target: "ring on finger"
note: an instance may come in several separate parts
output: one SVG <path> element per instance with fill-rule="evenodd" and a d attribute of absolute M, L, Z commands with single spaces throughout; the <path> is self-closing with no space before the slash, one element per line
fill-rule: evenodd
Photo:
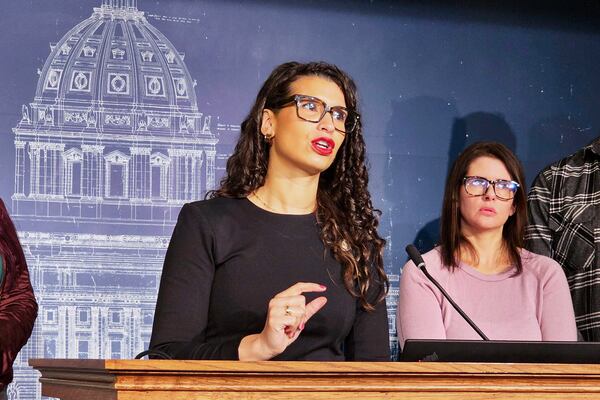
<path fill-rule="evenodd" d="M 290 306 L 288 305 L 286 305 L 285 308 L 285 312 L 284 312 L 286 316 L 292 316 L 292 311 Z"/>

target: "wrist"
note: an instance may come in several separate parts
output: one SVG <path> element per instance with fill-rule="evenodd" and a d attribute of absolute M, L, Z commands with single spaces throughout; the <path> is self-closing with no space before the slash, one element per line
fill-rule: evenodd
<path fill-rule="evenodd" d="M 265 343 L 261 334 L 253 334 L 244 337 L 241 341 L 238 350 L 238 357 L 240 361 L 265 361 L 271 359 L 278 354 L 269 349 Z"/>

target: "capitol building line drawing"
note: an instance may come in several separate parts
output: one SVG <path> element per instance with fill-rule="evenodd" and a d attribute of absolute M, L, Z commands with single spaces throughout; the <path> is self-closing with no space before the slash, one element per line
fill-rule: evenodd
<path fill-rule="evenodd" d="M 184 61 L 185 57 L 161 32 L 151 25 L 137 6 L 137 0 L 99 0 L 90 17 L 71 28 L 57 43 L 50 43 L 50 53 L 41 68 L 33 101 L 22 106 L 14 129 L 15 175 L 11 214 L 18 227 L 39 309 L 33 335 L 14 363 L 14 381 L 8 388 L 9 400 L 42 399 L 37 373 L 28 366 L 28 358 L 73 358 L 130 359 L 148 347 L 164 255 L 180 208 L 186 202 L 202 199 L 206 192 L 215 188 L 216 172 L 222 170 L 228 154 L 217 152 L 218 137 L 224 133 L 238 135 L 239 125 L 223 124 L 198 110 L 195 83 Z M 390 280 L 396 284 L 387 297 L 391 345 L 396 346 L 395 311 L 398 275 L 391 275 Z M 392 237 L 386 237 L 390 254 Z"/>
<path fill-rule="evenodd" d="M 185 202 L 201 199 L 207 191 L 214 188 L 218 141 L 211 118 L 198 110 L 194 82 L 184 62 L 185 55 L 177 50 L 165 36 L 148 22 L 134 0 L 103 0 L 91 16 L 71 29 L 56 43 L 50 43 L 50 53 L 41 69 L 33 101 L 22 106 L 20 120 L 13 130 L 15 151 L 15 181 L 12 199 L 12 214 L 20 229 L 20 238 L 27 258 L 39 308 L 38 318 L 32 337 L 15 362 L 15 381 L 8 388 L 9 399 L 40 399 L 41 395 L 36 373 L 27 366 L 28 358 L 132 358 L 148 346 L 164 254 L 180 208 Z"/>

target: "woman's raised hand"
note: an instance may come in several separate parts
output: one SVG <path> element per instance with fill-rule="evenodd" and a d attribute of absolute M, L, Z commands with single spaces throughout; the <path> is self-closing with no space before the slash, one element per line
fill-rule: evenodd
<path fill-rule="evenodd" d="M 327 301 L 326 297 L 321 296 L 306 304 L 305 292 L 322 292 L 326 290 L 325 286 L 314 283 L 300 282 L 274 296 L 269 303 L 267 317 L 263 330 L 260 334 L 250 335 L 243 338 L 238 349 L 239 360 L 268 360 L 283 352 L 286 348 L 298 338 L 309 319 L 325 305 Z"/>

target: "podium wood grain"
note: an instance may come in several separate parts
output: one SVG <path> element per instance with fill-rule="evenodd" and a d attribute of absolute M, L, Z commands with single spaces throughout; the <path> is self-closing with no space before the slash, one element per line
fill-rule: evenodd
<path fill-rule="evenodd" d="M 113 399 L 117 400 L 144 399 L 186 400 L 203 399 L 304 399 L 489 399 L 600 399 L 600 365 L 544 364 L 414 363 L 315 362 L 260 362 L 214 361 L 34 359 L 33 359 L 28 363 L 41 372 L 42 395 L 68 400 L 86 400 Z"/>

